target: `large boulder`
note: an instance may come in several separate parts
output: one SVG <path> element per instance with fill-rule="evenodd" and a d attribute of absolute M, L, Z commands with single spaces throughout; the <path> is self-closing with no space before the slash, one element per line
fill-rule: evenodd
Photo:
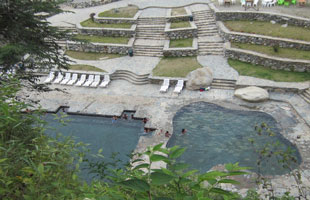
<path fill-rule="evenodd" d="M 189 73 L 187 77 L 188 80 L 186 84 L 186 88 L 190 90 L 198 90 L 201 88 L 205 88 L 211 85 L 213 79 L 213 75 L 211 70 L 207 67 L 202 67 L 204 68 L 199 68 Z"/>
<path fill-rule="evenodd" d="M 254 86 L 249 86 L 251 87 L 247 87 L 239 89 L 237 89 L 234 94 L 234 95 L 239 98 L 250 102 L 258 102 L 262 101 L 267 100 L 269 99 L 269 95 L 268 91 L 262 88 L 261 88 Z"/>

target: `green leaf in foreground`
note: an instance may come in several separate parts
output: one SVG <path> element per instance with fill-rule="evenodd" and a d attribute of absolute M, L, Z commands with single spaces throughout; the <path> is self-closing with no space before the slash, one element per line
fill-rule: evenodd
<path fill-rule="evenodd" d="M 174 179 L 174 177 L 164 173 L 159 172 L 156 172 L 152 173 L 150 177 L 151 177 L 152 183 L 152 184 L 157 185 L 161 185 L 169 183 L 170 181 Z"/>
<path fill-rule="evenodd" d="M 123 181 L 118 183 L 118 185 L 131 189 L 142 192 L 145 192 L 150 190 L 150 187 L 148 183 L 142 180 L 136 179 L 131 179 L 133 180 L 129 180 Z"/>

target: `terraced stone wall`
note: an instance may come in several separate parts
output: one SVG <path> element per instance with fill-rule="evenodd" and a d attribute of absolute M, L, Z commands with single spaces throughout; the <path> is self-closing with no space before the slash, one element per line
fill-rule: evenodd
<path fill-rule="evenodd" d="M 198 37 L 198 31 L 197 27 L 194 22 L 190 22 L 191 26 L 192 27 L 182 28 L 174 29 L 170 29 L 171 22 L 170 24 L 169 21 L 166 25 L 165 30 L 165 34 L 167 38 L 172 39 L 181 39 L 190 38 L 194 38 Z"/>
<path fill-rule="evenodd" d="M 219 33 L 222 38 L 226 41 L 236 42 L 243 43 L 248 43 L 261 45 L 272 46 L 278 45 L 279 47 L 286 48 L 293 48 L 301 50 L 309 50 L 310 52 L 310 42 L 296 40 L 266 36 L 259 35 L 246 33 L 234 32 L 233 32 L 226 28 L 224 24 L 221 22 L 217 22 L 217 24 L 219 28 Z"/>
<path fill-rule="evenodd" d="M 163 55 L 167 57 L 181 57 L 190 56 L 194 56 L 198 55 L 198 42 L 197 38 L 194 38 L 193 42 L 193 46 L 192 47 L 176 48 L 171 48 L 169 47 L 170 43 L 170 40 L 166 40 L 164 46 L 163 51 Z"/>
<path fill-rule="evenodd" d="M 303 27 L 310 27 L 310 19 L 303 18 L 286 15 L 281 15 L 273 13 L 264 12 L 242 11 L 233 12 L 225 11 L 216 11 L 215 13 L 216 19 L 216 21 L 237 20 L 249 20 L 266 21 L 270 21 L 272 20 L 280 24 L 286 24 L 298 26 Z"/>
<path fill-rule="evenodd" d="M 302 72 L 310 72 L 310 61 L 304 60 L 299 60 L 282 58 L 270 56 L 259 53 L 252 51 L 234 48 L 230 48 L 230 43 L 226 43 L 224 47 L 224 51 L 225 57 L 226 57 L 239 60 L 245 62 L 251 63 L 257 65 L 262 65 L 268 67 L 272 69 L 281 70 L 291 71 Z"/>
<path fill-rule="evenodd" d="M 94 21 L 98 23 L 115 24 L 121 23 L 136 24 L 137 22 L 138 17 L 139 17 L 142 12 L 143 11 L 138 11 L 133 18 L 120 18 L 104 17 L 100 17 L 99 18 L 98 13 L 94 16 Z"/>
<path fill-rule="evenodd" d="M 78 2 L 79 3 L 73 2 L 67 3 L 68 6 L 75 8 L 82 8 L 93 7 L 101 5 L 103 5 L 114 2 L 121 1 L 119 0 L 100 0 L 102 1 L 98 1 Z"/>
<path fill-rule="evenodd" d="M 134 23 L 130 29 L 126 29 L 110 28 L 101 28 L 83 27 L 77 24 L 77 31 L 79 34 L 86 35 L 94 35 L 101 36 L 120 37 L 126 37 L 131 38 L 135 36 L 135 32 L 136 26 Z"/>
<path fill-rule="evenodd" d="M 67 44 L 66 49 L 74 51 L 92 52 L 101 53 L 108 53 L 119 54 L 123 55 L 127 54 L 129 49 L 132 48 L 133 44 L 133 39 L 131 39 L 128 44 L 123 45 L 119 44 L 115 44 L 95 43 L 87 43 L 73 42 L 69 42 L 68 40 Z"/>

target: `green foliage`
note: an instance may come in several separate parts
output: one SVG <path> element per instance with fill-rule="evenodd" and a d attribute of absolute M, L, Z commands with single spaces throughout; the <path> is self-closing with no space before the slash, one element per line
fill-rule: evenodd
<path fill-rule="evenodd" d="M 177 163 L 175 159 L 181 156 L 185 149 L 176 146 L 169 149 L 162 148 L 162 143 L 153 147 L 149 147 L 147 151 L 141 154 L 136 154 L 131 166 L 125 171 L 115 170 L 114 176 L 110 177 L 111 183 L 114 187 L 110 187 L 109 190 L 115 190 L 121 193 L 113 198 L 138 199 L 212 199 L 216 198 L 223 199 L 227 198 L 232 199 L 239 196 L 238 195 L 222 189 L 219 184 L 231 183 L 229 184 L 238 184 L 238 182 L 230 178 L 233 176 L 247 174 L 243 170 L 247 168 L 238 167 L 238 164 L 228 164 L 225 171 L 215 171 L 209 172 L 199 175 L 196 170 L 187 171 L 188 165 Z M 168 168 L 153 169 L 152 167 L 154 163 L 158 164 L 158 162 L 165 164 Z M 109 193 L 104 198 L 112 198 Z M 142 157 L 146 159 L 139 159 Z M 112 193 L 115 195 L 116 192 Z"/>
<path fill-rule="evenodd" d="M 49 23 L 45 19 L 50 15 L 61 12 L 56 3 L 51 1 L 39 1 L 17 0 L 7 0 L 5 1 L 1 1 L 0 6 L 0 64 L 4 71 L 8 71 L 13 68 L 17 68 L 15 64 L 20 62 L 22 67 L 18 67 L 18 75 L 22 78 L 34 81 L 33 80 L 34 76 L 30 73 L 25 73 L 30 70 L 47 69 L 57 66 L 61 68 L 66 68 L 66 64 L 69 59 L 59 53 L 60 48 L 55 41 L 71 37 L 67 32 L 58 30 L 56 27 L 51 27 Z M 47 12 L 48 16 L 38 15 L 39 12 Z"/>
<path fill-rule="evenodd" d="M 44 133 L 44 123 L 39 117 L 41 112 L 37 111 L 22 113 L 24 110 L 31 108 L 30 105 L 17 101 L 14 94 L 19 90 L 19 84 L 17 80 L 12 80 L 9 82 L 1 82 L 0 93 L 0 187 L 0 199 L 6 200 L 23 199 L 73 199 L 78 197 L 81 191 L 79 190 L 80 184 L 77 174 L 78 168 L 73 168 L 73 163 L 79 164 L 77 162 L 82 155 L 77 149 L 80 145 L 75 143 L 71 139 L 66 138 L 61 142 L 48 137 Z"/>

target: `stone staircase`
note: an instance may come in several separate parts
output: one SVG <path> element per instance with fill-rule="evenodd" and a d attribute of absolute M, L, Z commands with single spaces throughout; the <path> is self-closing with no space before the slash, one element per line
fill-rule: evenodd
<path fill-rule="evenodd" d="M 234 90 L 236 85 L 236 80 L 222 79 L 213 79 L 211 86 L 212 89 L 229 89 Z"/>
<path fill-rule="evenodd" d="M 139 43 L 139 44 L 135 42 L 134 47 L 134 55 L 143 56 L 154 56 L 158 57 L 163 56 L 163 42 L 157 42 L 165 40 L 164 27 L 165 29 L 166 19 L 163 17 L 148 17 L 146 18 L 139 18 L 137 22 L 136 35 L 136 40 L 145 40 L 144 44 Z"/>
<path fill-rule="evenodd" d="M 310 104 L 310 88 L 309 88 L 305 90 L 299 95 L 306 101 L 306 102 Z"/>
<path fill-rule="evenodd" d="M 214 16 L 211 10 L 204 10 L 200 11 L 194 11 L 193 13 L 194 21 L 197 26 L 198 30 L 198 42 L 199 50 L 198 54 L 201 55 L 223 55 L 223 47 L 224 43 L 222 39 L 217 39 L 220 38 L 219 33 L 218 35 L 218 30 Z M 212 38 L 217 38 L 215 39 Z"/>
<path fill-rule="evenodd" d="M 140 85 L 149 84 L 149 77 L 148 79 L 149 74 L 147 74 L 139 75 L 127 70 L 117 70 L 110 76 L 111 78 L 111 80 L 125 80 L 131 83 L 136 85 Z"/>

